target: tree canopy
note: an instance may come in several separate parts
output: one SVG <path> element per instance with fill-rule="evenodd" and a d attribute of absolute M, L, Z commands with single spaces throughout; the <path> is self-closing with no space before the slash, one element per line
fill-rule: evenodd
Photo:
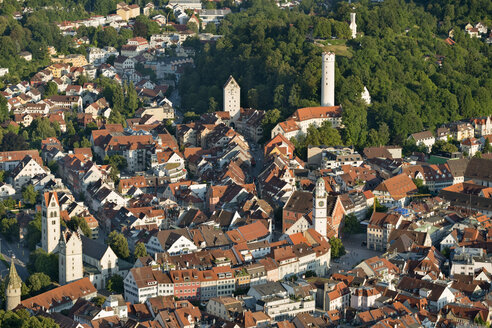
<path fill-rule="evenodd" d="M 122 234 L 117 232 L 118 231 L 112 231 L 109 235 L 107 239 L 107 242 L 118 257 L 121 258 L 125 259 L 129 257 L 130 253 L 127 240 Z"/>
<path fill-rule="evenodd" d="M 184 111 L 205 112 L 211 108 L 210 99 L 214 99 L 215 108 L 221 108 L 223 84 L 231 74 L 241 86 L 241 106 L 270 110 L 277 108 L 286 119 L 296 108 L 319 105 L 321 72 L 321 52 L 332 49 L 337 53 L 336 70 L 335 103 L 343 105 L 344 130 L 342 140 L 344 144 L 361 147 L 394 143 L 402 144 L 409 134 L 435 128 L 447 122 L 492 114 L 492 80 L 490 66 L 490 46 L 478 38 L 470 39 L 462 30 L 466 22 L 490 21 L 487 17 L 491 7 L 489 1 L 438 1 L 430 4 L 426 1 L 409 2 L 402 0 L 389 0 L 379 3 L 363 0 L 349 6 L 346 2 L 339 2 L 327 8 L 321 1 L 307 1 L 302 3 L 299 10 L 282 10 L 269 0 L 251 0 L 246 10 L 228 15 L 217 28 L 222 37 L 214 44 L 204 44 L 188 41 L 196 49 L 195 67 L 187 70 L 178 83 Z M 346 25 L 353 6 L 356 10 L 358 29 L 364 36 L 355 40 L 347 40 Z M 360 98 L 364 85 L 370 91 L 372 106 L 361 103 Z M 450 28 L 454 29 L 456 44 L 450 45 L 445 42 Z M 305 15 L 313 9 L 318 15 Z M 316 37 L 327 40 L 313 41 Z"/>

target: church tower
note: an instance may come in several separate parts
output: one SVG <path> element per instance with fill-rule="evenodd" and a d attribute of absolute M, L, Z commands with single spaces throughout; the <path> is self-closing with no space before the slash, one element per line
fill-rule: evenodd
<path fill-rule="evenodd" d="M 239 117 L 240 113 L 240 87 L 234 78 L 231 75 L 223 87 L 223 99 L 224 105 L 223 110 L 230 113 L 231 119 L 232 121 L 236 121 Z"/>
<path fill-rule="evenodd" d="M 58 198 L 56 192 L 45 192 L 43 196 L 42 203 L 42 247 L 47 253 L 56 252 L 60 237 L 60 208 Z"/>
<path fill-rule="evenodd" d="M 11 267 L 7 279 L 7 285 L 5 293 L 6 295 L 6 310 L 8 311 L 13 309 L 18 306 L 21 302 L 21 293 L 22 281 L 16 270 L 14 262 L 14 257 L 12 257 Z"/>
<path fill-rule="evenodd" d="M 62 232 L 59 244 L 59 283 L 62 285 L 83 278 L 83 264 L 82 245 L 82 241 L 79 233 L 67 230 Z"/>
<path fill-rule="evenodd" d="M 313 199 L 313 221 L 315 230 L 323 236 L 326 237 L 327 233 L 327 196 L 326 192 L 325 183 L 323 179 L 319 178 L 316 183 L 315 192 L 315 196 Z"/>
<path fill-rule="evenodd" d="M 356 15 L 356 13 L 350 13 L 351 22 L 350 23 L 350 29 L 352 34 L 352 38 L 356 38 L 357 32 Z"/>
<path fill-rule="evenodd" d="M 335 106 L 335 54 L 331 52 L 324 52 L 322 55 L 322 70 L 321 93 L 321 106 Z"/>

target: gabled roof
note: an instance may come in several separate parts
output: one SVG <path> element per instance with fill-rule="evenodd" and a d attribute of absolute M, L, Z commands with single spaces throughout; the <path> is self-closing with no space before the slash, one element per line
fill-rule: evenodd
<path fill-rule="evenodd" d="M 87 237 L 83 235 L 81 235 L 83 254 L 89 257 L 99 260 L 101 260 L 104 255 L 108 250 L 109 246 Z"/>
<path fill-rule="evenodd" d="M 71 303 L 80 298 L 84 298 L 90 295 L 96 295 L 97 291 L 96 289 L 90 281 L 88 277 L 86 277 L 48 291 L 46 292 L 22 301 L 21 304 L 25 307 L 32 310 L 42 310 L 46 311 L 64 303 Z"/>
<path fill-rule="evenodd" d="M 465 179 L 474 179 L 487 181 L 492 182 L 492 160 L 479 158 L 472 158 L 469 163 L 465 171 Z"/>
<path fill-rule="evenodd" d="M 411 193 L 417 191 L 417 188 L 413 181 L 405 174 L 402 174 L 395 176 L 384 181 L 374 189 L 377 191 L 384 192 L 388 192 L 394 200 L 398 200 L 403 198 L 407 196 Z"/>
<path fill-rule="evenodd" d="M 338 117 L 341 115 L 341 106 L 321 106 L 319 107 L 309 107 L 297 109 L 291 117 L 291 119 L 299 122 L 311 119 L 319 118 Z"/>

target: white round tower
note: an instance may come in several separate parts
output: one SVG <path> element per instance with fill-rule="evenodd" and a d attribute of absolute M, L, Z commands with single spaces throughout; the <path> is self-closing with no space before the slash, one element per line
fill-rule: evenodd
<path fill-rule="evenodd" d="M 332 52 L 324 52 L 322 55 L 322 81 L 321 90 L 321 106 L 335 106 L 335 54 Z"/>
<path fill-rule="evenodd" d="M 350 25 L 350 29 L 352 34 L 352 38 L 356 38 L 357 30 L 356 17 L 356 13 L 350 13 L 351 20 Z"/>

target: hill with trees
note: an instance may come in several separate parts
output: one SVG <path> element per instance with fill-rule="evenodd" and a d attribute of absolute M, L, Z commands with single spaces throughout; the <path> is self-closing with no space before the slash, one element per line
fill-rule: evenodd
<path fill-rule="evenodd" d="M 414 3 L 401 0 L 387 0 L 382 3 L 373 3 L 368 0 L 349 5 L 343 1 L 328 9 L 314 1 L 310 8 L 302 7 L 291 10 L 281 10 L 270 0 L 252 0 L 246 10 L 227 16 L 218 28 L 218 33 L 224 36 L 214 44 L 202 44 L 195 40 L 187 43 L 196 48 L 195 69 L 188 69 L 180 81 L 179 89 L 183 100 L 181 107 L 199 113 L 221 109 L 222 85 L 232 74 L 241 86 L 242 106 L 268 110 L 276 108 L 281 111 L 280 120 L 290 115 L 296 108 L 320 105 L 321 53 L 330 47 L 327 43 L 345 45 L 350 55 L 337 55 L 336 86 L 336 103 L 343 104 L 345 128 L 342 134 L 344 143 L 360 147 L 391 142 L 402 144 L 409 134 L 426 129 L 433 129 L 446 122 L 492 114 L 492 84 L 490 64 L 491 48 L 483 39 L 471 39 L 465 35 L 463 23 L 483 21 L 492 27 L 490 20 L 491 4 L 486 1 L 439 1 L 434 2 L 420 1 Z M 364 35 L 349 41 L 348 22 L 352 6 L 356 9 L 358 29 Z M 364 85 L 369 89 L 373 102 L 370 107 L 360 102 L 360 96 Z M 454 28 L 456 45 L 450 45 L 445 42 L 449 28 Z"/>

